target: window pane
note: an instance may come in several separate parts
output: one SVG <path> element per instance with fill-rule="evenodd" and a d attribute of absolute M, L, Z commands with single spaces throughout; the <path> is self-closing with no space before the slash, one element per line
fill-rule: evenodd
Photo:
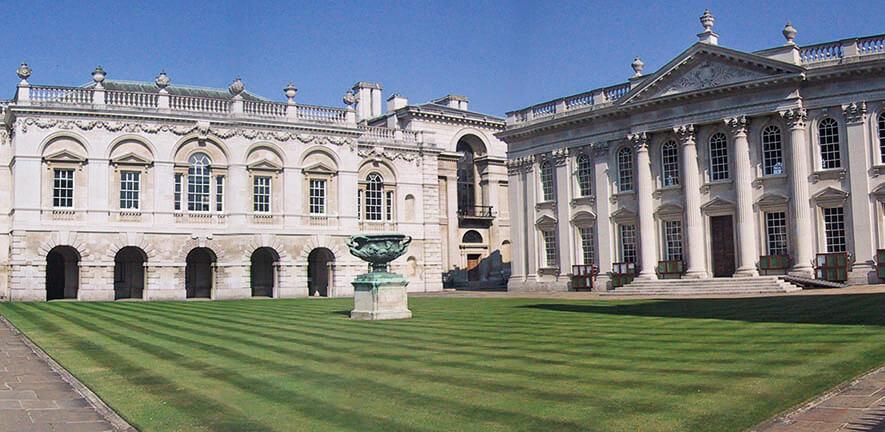
<path fill-rule="evenodd" d="M 763 164 L 764 175 L 777 175 L 784 174 L 784 164 L 782 150 L 782 141 L 780 129 L 775 126 L 767 126 L 762 133 L 762 142 Z"/>
<path fill-rule="evenodd" d="M 190 157 L 189 161 L 188 176 L 188 211 L 209 211 L 210 195 L 210 160 L 204 153 L 196 153 Z"/>
<path fill-rule="evenodd" d="M 846 252 L 846 238 L 844 222 L 844 212 L 842 207 L 836 207 L 834 208 L 823 208 L 823 214 L 824 218 L 825 234 L 828 252 Z"/>
<path fill-rule="evenodd" d="M 680 261 L 683 259 L 682 242 L 682 230 L 681 221 L 664 221 L 665 247 L 665 258 L 668 260 Z"/>
<path fill-rule="evenodd" d="M 309 210 L 310 214 L 321 215 L 326 213 L 326 181 L 319 179 L 311 179 L 309 182 Z"/>
<path fill-rule="evenodd" d="M 594 251 L 594 232 L 593 228 L 587 227 L 579 227 L 578 229 L 580 237 L 583 262 L 586 265 L 592 265 L 594 262 L 595 249 Z"/>
<path fill-rule="evenodd" d="M 556 257 L 557 259 L 557 249 L 555 232 L 551 230 L 549 231 L 542 231 L 543 238 L 544 242 L 545 254 L 545 259 L 546 267 L 557 267 Z"/>
<path fill-rule="evenodd" d="M 885 164 L 885 113 L 881 113 L 878 118 L 878 132 L 880 151 L 880 162 Z"/>
<path fill-rule="evenodd" d="M 841 163 L 838 126 L 836 121 L 831 118 L 827 118 L 822 120 L 819 126 L 819 137 L 821 157 L 821 168 L 826 169 L 841 168 Z"/>
<path fill-rule="evenodd" d="M 618 157 L 619 191 L 633 191 L 633 153 L 630 148 L 624 147 L 618 153 Z"/>
<path fill-rule="evenodd" d="M 553 180 L 553 168 L 551 163 L 546 161 L 541 163 L 540 168 L 540 174 L 543 197 L 543 201 L 554 201 L 555 199 Z"/>
<path fill-rule="evenodd" d="M 53 207 L 64 208 L 73 208 L 74 184 L 74 170 L 68 169 L 55 169 L 53 175 Z"/>
<path fill-rule="evenodd" d="M 268 213 L 271 211 L 271 189 L 272 179 L 268 176 L 256 176 L 253 180 L 253 212 Z"/>
<path fill-rule="evenodd" d="M 132 171 L 122 171 L 120 174 L 120 209 L 139 209 L 140 181 L 140 173 Z"/>
<path fill-rule="evenodd" d="M 676 142 L 672 141 L 669 141 L 662 146 L 662 180 L 663 186 L 674 186 L 679 185 L 679 167 L 678 148 Z"/>
<path fill-rule="evenodd" d="M 636 263 L 635 226 L 635 225 L 619 225 L 619 232 L 621 248 L 621 261 L 627 263 Z"/>
<path fill-rule="evenodd" d="M 366 180 L 365 197 L 366 204 L 365 205 L 366 220 L 375 221 L 382 221 L 383 178 L 375 172 L 368 175 Z"/>
<path fill-rule="evenodd" d="M 766 216 L 767 250 L 769 255 L 788 255 L 787 230 L 786 213 L 782 212 L 768 212 Z"/>
<path fill-rule="evenodd" d="M 715 181 L 722 180 L 726 180 L 730 178 L 728 153 L 726 136 L 722 133 L 715 133 L 710 139 L 710 154 L 711 180 Z"/>

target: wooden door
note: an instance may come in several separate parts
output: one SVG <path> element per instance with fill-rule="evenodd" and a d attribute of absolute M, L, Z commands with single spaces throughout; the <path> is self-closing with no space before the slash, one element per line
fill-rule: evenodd
<path fill-rule="evenodd" d="M 467 254 L 467 261 L 468 281 L 477 281 L 480 279 L 479 274 L 479 269 L 480 259 L 481 255 L 477 254 Z"/>
<path fill-rule="evenodd" d="M 713 277 L 732 277 L 736 270 L 735 261 L 735 253 L 733 231 L 733 218 L 730 216 L 714 216 L 710 219 Z"/>

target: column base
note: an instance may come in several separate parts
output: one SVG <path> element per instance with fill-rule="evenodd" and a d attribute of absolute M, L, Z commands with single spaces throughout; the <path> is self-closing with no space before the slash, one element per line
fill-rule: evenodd
<path fill-rule="evenodd" d="M 351 312 L 350 317 L 355 320 L 382 320 L 411 318 L 412 314 L 407 305 L 407 289 L 408 281 L 403 277 L 397 274 L 385 272 L 360 274 L 352 283 L 354 290 L 354 308 Z"/>
<path fill-rule="evenodd" d="M 683 276 L 684 279 L 704 279 L 709 277 L 709 276 L 707 272 L 703 270 L 688 270 Z"/>
<path fill-rule="evenodd" d="M 737 269 L 733 276 L 733 277 L 737 278 L 742 277 L 755 277 L 759 276 L 759 275 L 758 271 L 754 268 L 746 268 L 742 269 L 740 268 L 738 269 Z"/>
<path fill-rule="evenodd" d="M 875 265 L 871 262 L 854 263 L 848 274 L 848 278 L 845 284 L 852 285 L 861 285 L 874 283 L 878 283 L 879 280 Z"/>
<path fill-rule="evenodd" d="M 815 277 L 814 273 L 814 269 L 810 266 L 795 266 L 786 273 L 791 276 L 809 278 L 813 278 Z"/>
<path fill-rule="evenodd" d="M 640 274 L 635 277 L 635 279 L 642 280 L 658 280 L 658 277 L 656 273 L 652 272 L 651 273 L 641 272 Z"/>

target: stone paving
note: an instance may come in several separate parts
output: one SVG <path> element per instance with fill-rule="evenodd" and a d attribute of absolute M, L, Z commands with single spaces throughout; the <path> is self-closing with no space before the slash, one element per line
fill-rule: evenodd
<path fill-rule="evenodd" d="M 872 432 L 885 432 L 885 366 L 875 371 L 823 395 L 801 408 L 766 423 L 754 430 L 758 432 L 851 432 L 861 431 Z"/>
<path fill-rule="evenodd" d="M 0 318 L 0 432 L 60 431 L 75 432 L 134 430 L 106 406 L 92 393 L 41 351 L 28 341 L 4 319 Z"/>

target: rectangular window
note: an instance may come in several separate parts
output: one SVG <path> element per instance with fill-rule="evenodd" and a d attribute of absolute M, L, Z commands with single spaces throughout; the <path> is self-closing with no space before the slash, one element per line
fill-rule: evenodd
<path fill-rule="evenodd" d="M 385 204 L 386 220 L 391 221 L 393 218 L 393 191 L 387 191 L 386 193 Z"/>
<path fill-rule="evenodd" d="M 362 190 L 358 190 L 357 197 L 357 217 L 358 221 L 361 217 L 362 211 L 362 198 L 363 192 Z"/>
<path fill-rule="evenodd" d="M 554 231 L 550 230 L 546 230 L 541 232 L 544 240 L 545 261 L 546 267 L 551 268 L 557 267 L 557 251 L 556 236 Z"/>
<path fill-rule="evenodd" d="M 716 133 L 710 140 L 710 156 L 711 180 L 714 181 L 726 180 L 730 178 L 727 140 L 724 134 L 720 133 Z"/>
<path fill-rule="evenodd" d="M 635 239 L 635 225 L 629 224 L 627 225 L 619 225 L 621 261 L 627 263 L 635 263 L 636 261 L 637 255 Z"/>
<path fill-rule="evenodd" d="M 180 211 L 182 206 L 182 188 L 183 174 L 174 174 L 174 210 Z"/>
<path fill-rule="evenodd" d="M 681 221 L 664 221 L 665 249 L 665 254 L 666 260 L 679 261 L 683 260 L 682 228 Z"/>
<path fill-rule="evenodd" d="M 54 169 L 53 190 L 53 207 L 60 208 L 73 208 L 74 186 L 74 169 Z"/>
<path fill-rule="evenodd" d="M 823 208 L 825 234 L 826 240 L 827 252 L 846 252 L 846 237 L 844 221 L 844 212 L 842 207 L 836 207 L 832 208 Z"/>
<path fill-rule="evenodd" d="M 255 176 L 253 179 L 253 211 L 260 213 L 269 213 L 271 210 L 271 177 L 267 176 Z"/>
<path fill-rule="evenodd" d="M 139 209 L 140 181 L 140 172 L 130 171 L 122 171 L 120 174 L 120 209 L 132 209 L 136 210 Z"/>
<path fill-rule="evenodd" d="M 769 255 L 788 255 L 786 212 L 768 212 L 764 214 L 766 218 L 767 250 Z"/>
<path fill-rule="evenodd" d="M 326 181 L 319 179 L 311 179 L 309 182 L 309 213 L 315 215 L 322 215 L 326 213 Z"/>
<path fill-rule="evenodd" d="M 594 262 L 594 232 L 592 227 L 578 227 L 579 232 L 583 264 L 588 265 L 592 265 Z"/>
<path fill-rule="evenodd" d="M 223 204 L 224 196 L 224 184 L 225 176 L 216 176 L 216 212 L 222 212 L 224 208 Z"/>
<path fill-rule="evenodd" d="M 555 195 L 553 182 L 554 180 L 553 168 L 551 164 L 545 161 L 540 166 L 540 172 L 543 200 L 543 201 L 548 202 L 555 200 Z"/>

